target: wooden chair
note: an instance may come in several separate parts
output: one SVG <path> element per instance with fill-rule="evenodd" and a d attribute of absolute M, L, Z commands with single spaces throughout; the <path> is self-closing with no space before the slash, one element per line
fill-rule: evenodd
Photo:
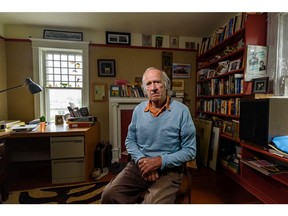
<path fill-rule="evenodd" d="M 184 172 L 182 182 L 180 187 L 177 193 L 177 195 L 175 203 L 178 204 L 190 204 L 191 202 L 191 195 L 192 191 L 191 187 L 192 171 L 197 169 L 197 166 L 196 159 L 186 162 L 185 166 L 184 167 Z"/>

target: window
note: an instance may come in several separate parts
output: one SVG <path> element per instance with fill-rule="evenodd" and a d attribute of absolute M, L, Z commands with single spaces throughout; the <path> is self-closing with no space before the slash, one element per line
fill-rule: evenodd
<path fill-rule="evenodd" d="M 80 51 L 69 52 L 65 50 L 50 50 L 48 51 L 43 51 L 43 67 L 42 65 L 45 94 L 45 112 L 47 121 L 54 122 L 55 115 L 63 115 L 67 113 L 67 107 L 71 101 L 73 103 L 78 107 L 82 107 L 82 89 L 83 85 L 82 58 L 82 52 Z"/>
<path fill-rule="evenodd" d="M 89 102 L 89 93 L 88 66 L 88 45 L 85 50 L 84 48 L 77 49 L 80 43 L 70 42 L 66 43 L 56 42 L 51 42 L 48 40 L 34 40 L 32 46 L 33 46 L 34 74 L 34 80 L 40 84 L 43 88 L 43 93 L 37 98 L 35 98 L 35 118 L 38 118 L 42 115 L 46 116 L 46 120 L 49 122 L 54 122 L 55 115 L 63 115 L 68 113 L 69 102 L 74 103 L 78 107 L 82 107 L 84 106 L 89 107 L 88 100 Z"/>

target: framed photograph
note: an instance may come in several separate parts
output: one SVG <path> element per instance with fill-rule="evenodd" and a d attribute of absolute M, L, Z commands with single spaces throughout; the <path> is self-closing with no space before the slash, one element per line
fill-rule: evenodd
<path fill-rule="evenodd" d="M 212 132 L 211 142 L 209 158 L 209 167 L 215 171 L 216 171 L 218 158 L 219 147 L 220 133 L 221 129 L 218 127 L 213 127 Z"/>
<path fill-rule="evenodd" d="M 172 72 L 173 78 L 190 78 L 191 74 L 191 64 L 175 63 L 173 63 L 172 68 Z"/>
<path fill-rule="evenodd" d="M 155 47 L 160 48 L 162 47 L 163 43 L 163 37 L 161 36 L 156 36 L 155 41 Z"/>
<path fill-rule="evenodd" d="M 116 32 L 108 32 L 107 30 L 106 35 L 106 44 L 113 44 L 122 45 L 126 45 L 130 46 L 131 42 L 131 35 L 130 33 Z"/>
<path fill-rule="evenodd" d="M 177 91 L 184 91 L 184 80 L 177 79 L 173 79 L 172 82 L 172 90 Z"/>
<path fill-rule="evenodd" d="M 265 77 L 267 76 L 266 69 L 267 60 L 268 48 L 267 46 L 260 46 L 252 45 L 248 45 L 247 48 L 247 53 L 245 73 L 244 81 L 246 82 L 251 81 L 256 78 L 260 78 Z"/>
<path fill-rule="evenodd" d="M 232 71 L 237 70 L 240 68 L 241 60 L 242 59 L 236 59 L 238 60 L 231 61 L 229 64 L 228 72 Z"/>
<path fill-rule="evenodd" d="M 269 77 L 264 77 L 262 78 L 256 78 L 252 80 L 252 93 L 268 93 L 268 87 Z"/>
<path fill-rule="evenodd" d="M 196 128 L 196 133 L 197 153 L 197 161 L 201 162 L 203 165 L 207 167 L 208 166 L 209 154 L 210 143 L 212 127 L 212 121 L 202 119 L 198 118 L 193 118 L 193 121 Z"/>
<path fill-rule="evenodd" d="M 83 41 L 83 33 L 81 32 L 73 32 L 67 31 L 49 30 L 44 30 L 43 37 L 45 39 L 63 40 L 78 41 Z"/>
<path fill-rule="evenodd" d="M 152 35 L 142 34 L 142 46 L 148 47 L 152 47 Z"/>
<path fill-rule="evenodd" d="M 63 115 L 55 115 L 55 125 L 59 125 L 64 123 Z"/>
<path fill-rule="evenodd" d="M 212 69 L 211 68 L 208 72 L 207 78 L 210 78 L 215 76 L 216 72 L 216 71 Z"/>
<path fill-rule="evenodd" d="M 121 86 L 117 85 L 110 85 L 110 97 L 120 97 L 121 95 Z"/>
<path fill-rule="evenodd" d="M 171 52 L 163 51 L 162 54 L 162 70 L 166 72 L 167 75 L 170 79 L 172 82 L 172 72 L 173 56 L 173 52 Z"/>
<path fill-rule="evenodd" d="M 175 36 L 170 36 L 170 48 L 179 48 L 179 37 Z"/>
<path fill-rule="evenodd" d="M 99 59 L 97 60 L 98 66 L 98 76 L 101 77 L 115 77 L 116 75 L 115 64 L 115 60 L 113 59 Z"/>
<path fill-rule="evenodd" d="M 107 101 L 107 91 L 106 84 L 102 83 L 95 83 L 93 86 L 93 96 L 94 101 L 103 102 Z"/>

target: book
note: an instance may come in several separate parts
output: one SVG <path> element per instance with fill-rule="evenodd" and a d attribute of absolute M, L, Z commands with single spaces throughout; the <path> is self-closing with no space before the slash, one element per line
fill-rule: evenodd
<path fill-rule="evenodd" d="M 243 158 L 241 161 L 251 167 L 255 169 L 268 176 L 270 175 L 284 173 L 288 173 L 288 167 L 281 164 L 272 163 L 272 162 L 262 159 L 257 160 L 253 159 L 247 159 L 243 160 Z"/>

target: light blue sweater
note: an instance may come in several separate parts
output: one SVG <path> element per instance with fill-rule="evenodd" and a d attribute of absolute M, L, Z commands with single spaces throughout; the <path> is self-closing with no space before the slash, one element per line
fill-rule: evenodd
<path fill-rule="evenodd" d="M 152 157 L 161 156 L 162 160 L 162 169 L 181 165 L 187 161 L 194 159 L 196 155 L 196 133 L 194 124 L 187 106 L 177 101 L 172 99 L 170 105 L 170 110 L 166 110 L 157 117 L 153 117 L 150 112 L 144 112 L 147 105 L 148 101 L 143 102 L 136 106 L 133 113 L 131 122 L 128 128 L 128 134 L 125 143 L 128 154 L 130 154 L 133 160 L 137 163 L 140 158 L 145 157 Z"/>

